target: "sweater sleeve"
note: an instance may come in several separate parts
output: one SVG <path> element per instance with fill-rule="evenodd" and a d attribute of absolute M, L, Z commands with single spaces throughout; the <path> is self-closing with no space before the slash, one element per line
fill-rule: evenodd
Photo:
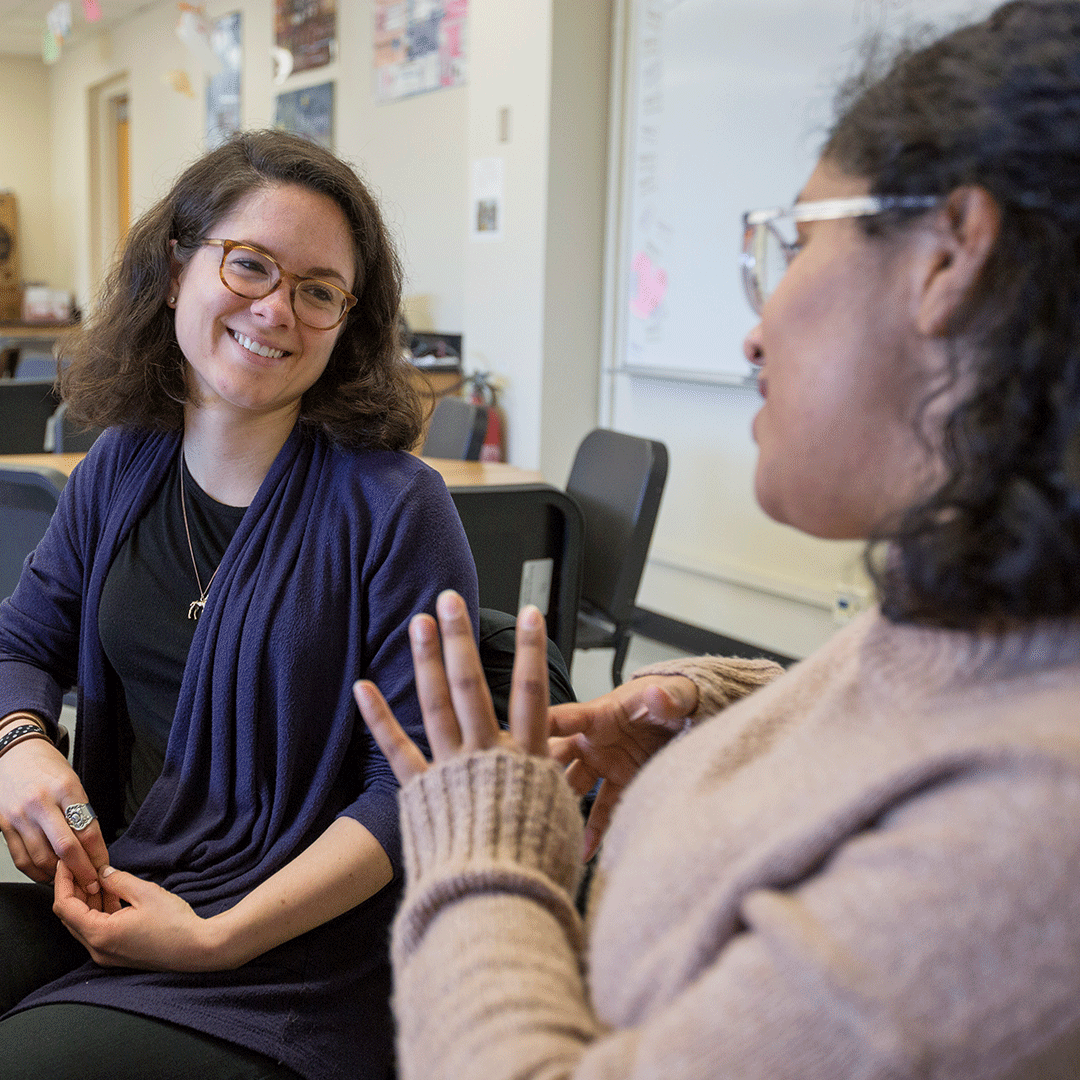
<path fill-rule="evenodd" d="M 698 689 L 698 707 L 689 719 L 692 725 L 713 715 L 784 673 L 783 667 L 773 661 L 761 658 L 754 659 L 735 657 L 702 656 L 669 660 L 646 666 L 634 672 L 632 678 L 654 675 L 681 675 L 691 680 Z"/>
<path fill-rule="evenodd" d="M 572 898 L 578 878 L 583 823 L 576 801 L 555 762 L 500 750 L 488 750 L 432 767 L 401 790 L 407 887 L 393 933 L 400 1067 L 403 1078 L 528 1075 L 528 1070 L 505 1069 L 507 1052 L 571 1061 L 598 1032 L 583 982 L 583 932 Z"/>
<path fill-rule="evenodd" d="M 525 1076 L 556 1080 L 804 1080 L 808 1077 L 873 1076 L 974 1080 L 989 1077 L 1077 1022 L 1080 942 L 1080 845 L 1074 825 L 1080 806 L 1078 779 L 1005 767 L 975 769 L 922 790 L 866 828 L 836 842 L 833 856 L 784 886 L 748 888 L 732 933 L 715 924 L 669 928 L 689 941 L 684 963 L 656 970 L 654 998 L 627 1008 L 631 1019 L 598 1020 L 569 907 L 567 884 L 543 821 L 571 841 L 570 811 L 546 784 L 546 762 L 505 763 L 491 753 L 434 769 L 406 788 L 402 800 L 409 864 L 407 892 L 393 939 L 402 1080 L 481 1076 L 488 1080 Z M 619 957 L 590 955 L 608 974 L 652 962 L 630 930 Z"/>

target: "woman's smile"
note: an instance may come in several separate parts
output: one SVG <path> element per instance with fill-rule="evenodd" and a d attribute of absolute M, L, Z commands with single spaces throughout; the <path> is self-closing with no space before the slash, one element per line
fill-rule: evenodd
<path fill-rule="evenodd" d="M 277 359 L 289 355 L 289 351 L 275 348 L 268 345 L 263 345 L 238 331 L 230 330 L 229 332 L 233 337 L 243 348 L 264 358 Z"/>

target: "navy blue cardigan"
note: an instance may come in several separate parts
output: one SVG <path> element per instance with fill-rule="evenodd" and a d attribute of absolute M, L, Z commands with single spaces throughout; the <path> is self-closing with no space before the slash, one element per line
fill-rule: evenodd
<path fill-rule="evenodd" d="M 458 589 L 476 614 L 476 575 L 463 530 L 441 478 L 411 454 L 343 450 L 297 426 L 280 452 L 226 551 L 191 646 L 162 773 L 127 830 L 110 845 L 110 863 L 177 892 L 205 917 L 228 908 L 310 844 L 339 815 L 351 816 L 371 831 L 391 857 L 396 881 L 363 905 L 233 971 L 195 974 L 124 971 L 87 964 L 28 998 L 18 1008 L 50 1001 L 84 1001 L 166 1019 L 257 1050 L 316 1080 L 381 1076 L 392 1055 L 386 939 L 401 873 L 395 779 L 357 714 L 350 687 L 358 676 L 375 680 L 410 734 L 423 742 L 406 629 L 411 614 L 431 610 L 441 589 Z M 102 436 L 72 475 L 47 533 L 26 565 L 15 593 L 0 606 L 0 716 L 19 707 L 57 718 L 64 686 L 79 684 L 74 762 L 108 837 L 120 828 L 125 775 L 124 695 L 98 641 L 98 606 L 105 576 L 116 551 L 177 459 L 179 436 L 111 431 Z"/>

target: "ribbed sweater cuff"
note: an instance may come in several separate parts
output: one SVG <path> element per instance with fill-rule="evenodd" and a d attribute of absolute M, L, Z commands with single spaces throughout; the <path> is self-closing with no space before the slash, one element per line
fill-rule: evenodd
<path fill-rule="evenodd" d="M 576 948 L 580 948 L 582 929 L 572 901 L 580 877 L 583 823 L 577 800 L 566 783 L 559 763 L 495 748 L 435 765 L 403 787 L 400 793 L 402 834 L 406 873 L 406 893 L 395 927 L 395 952 L 411 952 L 436 914 L 445 906 L 477 893 L 509 893 L 531 898 L 556 916 Z"/>
<path fill-rule="evenodd" d="M 784 673 L 783 667 L 773 661 L 761 658 L 717 657 L 706 656 L 697 658 L 682 658 L 654 663 L 634 672 L 632 679 L 651 675 L 681 675 L 693 681 L 699 691 L 698 707 L 688 721 L 693 724 L 713 715 Z"/>

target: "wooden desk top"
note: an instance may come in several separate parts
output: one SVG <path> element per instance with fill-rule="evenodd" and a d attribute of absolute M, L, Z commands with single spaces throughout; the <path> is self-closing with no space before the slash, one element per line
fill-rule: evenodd
<path fill-rule="evenodd" d="M 448 488 L 485 486 L 520 485 L 545 482 L 542 474 L 536 470 L 529 470 L 501 462 L 482 462 L 464 461 L 453 459 L 423 458 L 421 459 L 441 474 Z"/>
<path fill-rule="evenodd" d="M 0 340 L 50 341 L 60 336 L 69 330 L 76 328 L 80 325 L 77 321 L 62 323 L 34 323 L 18 321 L 0 321 Z"/>
<path fill-rule="evenodd" d="M 449 488 L 460 487 L 515 485 L 542 483 L 543 478 L 540 472 L 498 462 L 471 462 L 449 459 L 423 458 L 423 460 L 441 474 Z M 0 465 L 12 464 L 54 468 L 68 476 L 85 454 L 79 453 L 56 454 L 50 453 L 19 455 L 0 455 Z"/>

